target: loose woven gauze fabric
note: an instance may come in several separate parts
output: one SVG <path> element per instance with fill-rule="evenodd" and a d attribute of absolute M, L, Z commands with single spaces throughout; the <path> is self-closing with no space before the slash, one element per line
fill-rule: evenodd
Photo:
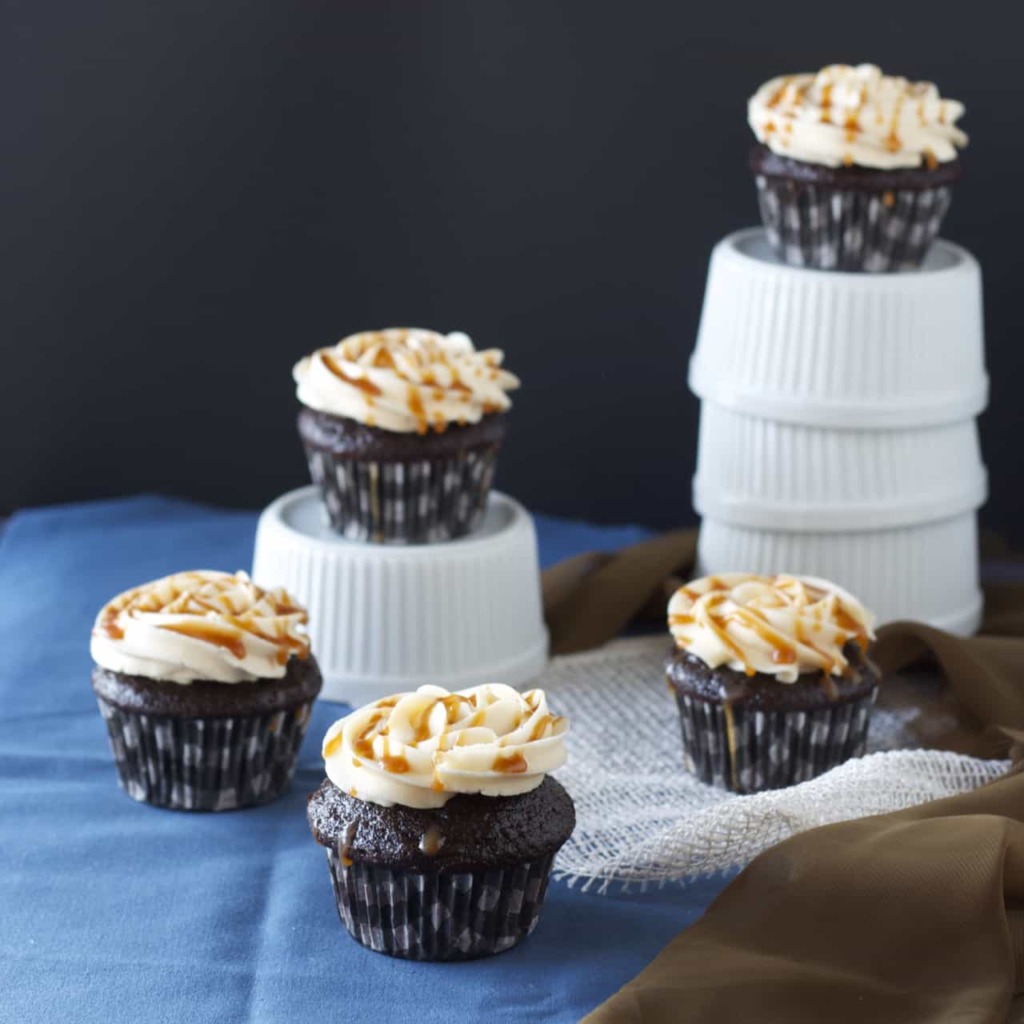
<path fill-rule="evenodd" d="M 609 887 L 675 882 L 741 867 L 769 847 L 797 833 L 817 826 L 897 810 L 930 800 L 966 792 L 1005 773 L 1009 762 L 974 758 L 954 753 L 911 748 L 917 743 L 911 730 L 918 709 L 874 709 L 866 754 L 810 781 L 780 790 L 741 797 L 701 782 L 685 770 L 678 711 L 666 684 L 664 666 L 670 640 L 659 636 L 616 641 L 598 650 L 556 658 L 536 684 L 546 690 L 554 710 L 570 717 L 569 762 L 557 774 L 576 802 L 578 823 L 573 835 L 556 860 L 555 875 L 605 892 Z"/>

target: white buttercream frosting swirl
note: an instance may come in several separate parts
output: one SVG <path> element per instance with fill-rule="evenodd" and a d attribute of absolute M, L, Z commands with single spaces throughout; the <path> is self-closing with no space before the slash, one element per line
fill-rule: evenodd
<path fill-rule="evenodd" d="M 519 386 L 518 378 L 502 368 L 503 352 L 497 349 L 477 350 L 467 335 L 457 332 L 444 335 L 424 329 L 395 328 L 355 334 L 299 360 L 293 370 L 299 400 L 309 408 L 391 431 L 407 433 L 443 432 L 448 426 L 474 424 L 487 414 L 506 411 L 511 405 L 507 392 Z"/>
<path fill-rule="evenodd" d="M 304 628 L 309 616 L 283 589 L 264 590 L 253 583 L 246 574 L 201 570 L 178 573 L 138 586 L 115 597 L 101 609 L 91 633 L 91 652 L 94 662 L 110 671 L 185 684 L 200 680 L 234 683 L 284 677 L 290 657 L 307 658 L 311 645 Z"/>
<path fill-rule="evenodd" d="M 748 102 L 748 121 L 758 140 L 783 157 L 833 167 L 854 165 L 877 169 L 897 169 L 930 166 L 955 160 L 958 150 L 967 144 L 967 136 L 955 125 L 965 109 L 959 101 L 941 98 L 934 83 L 910 81 L 904 78 L 884 75 L 878 67 L 868 64 L 854 66 L 835 64 L 818 72 L 781 76 L 763 84 Z"/>
<path fill-rule="evenodd" d="M 874 616 L 845 590 L 822 579 L 784 575 L 766 576 L 743 573 L 726 573 L 694 580 L 677 590 L 668 604 L 669 627 L 678 647 L 696 656 L 713 669 L 723 665 L 750 675 L 763 672 L 783 682 L 794 682 L 800 674 L 817 671 L 841 677 L 849 666 L 842 649 L 850 640 L 858 643 L 864 650 L 873 639 Z"/>
<path fill-rule="evenodd" d="M 328 779 L 349 795 L 383 806 L 402 805 L 415 808 L 438 808 L 457 794 L 480 794 L 496 797 L 523 794 L 540 786 L 546 774 L 562 765 L 566 759 L 564 736 L 569 726 L 565 718 L 550 713 L 543 690 L 534 689 L 521 694 L 510 686 L 494 683 L 454 692 L 433 685 L 380 700 L 357 710 L 333 724 L 325 735 L 322 750 Z"/>

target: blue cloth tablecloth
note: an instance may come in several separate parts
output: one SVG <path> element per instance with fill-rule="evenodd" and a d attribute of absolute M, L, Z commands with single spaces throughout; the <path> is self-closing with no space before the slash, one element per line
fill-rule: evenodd
<path fill-rule="evenodd" d="M 217 814 L 187 814 L 137 804 L 119 791 L 103 725 L 90 686 L 89 629 L 101 603 L 130 585 L 188 567 L 232 569 L 250 566 L 256 517 L 156 497 L 30 510 L 13 516 L 0 537 L 0 1019 L 5 1023 L 217 1022 L 410 1021 L 576 1021 L 638 972 L 675 934 L 695 919 L 724 883 L 720 880 L 636 895 L 585 893 L 553 881 L 540 925 L 526 944 L 500 956 L 467 964 L 418 964 L 395 960 L 367 951 L 349 938 L 337 918 L 324 857 L 305 825 L 305 797 L 322 779 L 319 740 L 341 706 L 318 702 L 292 790 L 267 807 Z M 537 526 L 545 565 L 581 550 L 619 547 L 645 535 L 639 527 L 603 528 L 540 517 Z"/>

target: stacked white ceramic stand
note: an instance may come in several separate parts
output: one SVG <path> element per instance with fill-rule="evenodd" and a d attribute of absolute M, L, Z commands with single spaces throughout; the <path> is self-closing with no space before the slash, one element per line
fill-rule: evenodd
<path fill-rule="evenodd" d="M 538 676 L 547 661 L 547 635 L 542 616 L 537 542 L 531 517 L 518 503 L 498 492 L 491 493 L 483 522 L 471 535 L 451 542 L 404 546 L 348 541 L 328 527 L 317 488 L 310 486 L 283 495 L 262 513 L 258 526 L 252 576 L 259 585 L 284 587 L 310 611 L 309 634 L 324 677 L 322 698 L 358 704 L 430 683 L 454 690 L 493 681 L 519 686 Z"/>
<path fill-rule="evenodd" d="M 911 618 L 964 634 L 977 629 L 983 607 L 978 578 L 976 510 L 985 501 L 987 484 L 974 419 L 986 406 L 988 387 L 984 366 L 981 279 L 978 262 L 961 247 L 938 241 L 920 271 L 892 274 L 836 273 L 788 267 L 775 260 L 760 229 L 749 229 L 725 238 L 713 252 L 696 348 L 690 364 L 690 388 L 703 400 L 693 505 L 703 518 L 698 548 L 699 572 L 789 572 L 831 578 L 857 595 L 885 621 Z"/>

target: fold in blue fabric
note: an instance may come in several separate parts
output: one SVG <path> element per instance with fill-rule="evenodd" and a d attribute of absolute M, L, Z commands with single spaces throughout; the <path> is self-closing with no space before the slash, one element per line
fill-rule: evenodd
<path fill-rule="evenodd" d="M 89 629 L 101 603 L 128 586 L 185 568 L 237 569 L 251 564 L 256 515 L 152 497 L 27 510 L 12 517 L 0 539 L 0 1018 L 4 1022 L 168 1022 L 417 1021 L 576 1021 L 638 972 L 672 936 L 695 919 L 724 883 L 717 881 L 635 895 L 585 893 L 554 881 L 538 929 L 521 947 L 491 959 L 462 964 L 419 964 L 394 960 L 365 950 L 350 938 L 338 921 L 323 853 L 308 834 L 304 799 L 322 780 L 319 739 L 344 706 L 318 702 L 293 787 L 270 806 L 220 814 L 187 814 L 137 804 L 120 791 L 90 684 Z M 640 527 L 610 528 L 537 517 L 543 563 L 589 549 L 613 549 L 647 535 Z"/>

